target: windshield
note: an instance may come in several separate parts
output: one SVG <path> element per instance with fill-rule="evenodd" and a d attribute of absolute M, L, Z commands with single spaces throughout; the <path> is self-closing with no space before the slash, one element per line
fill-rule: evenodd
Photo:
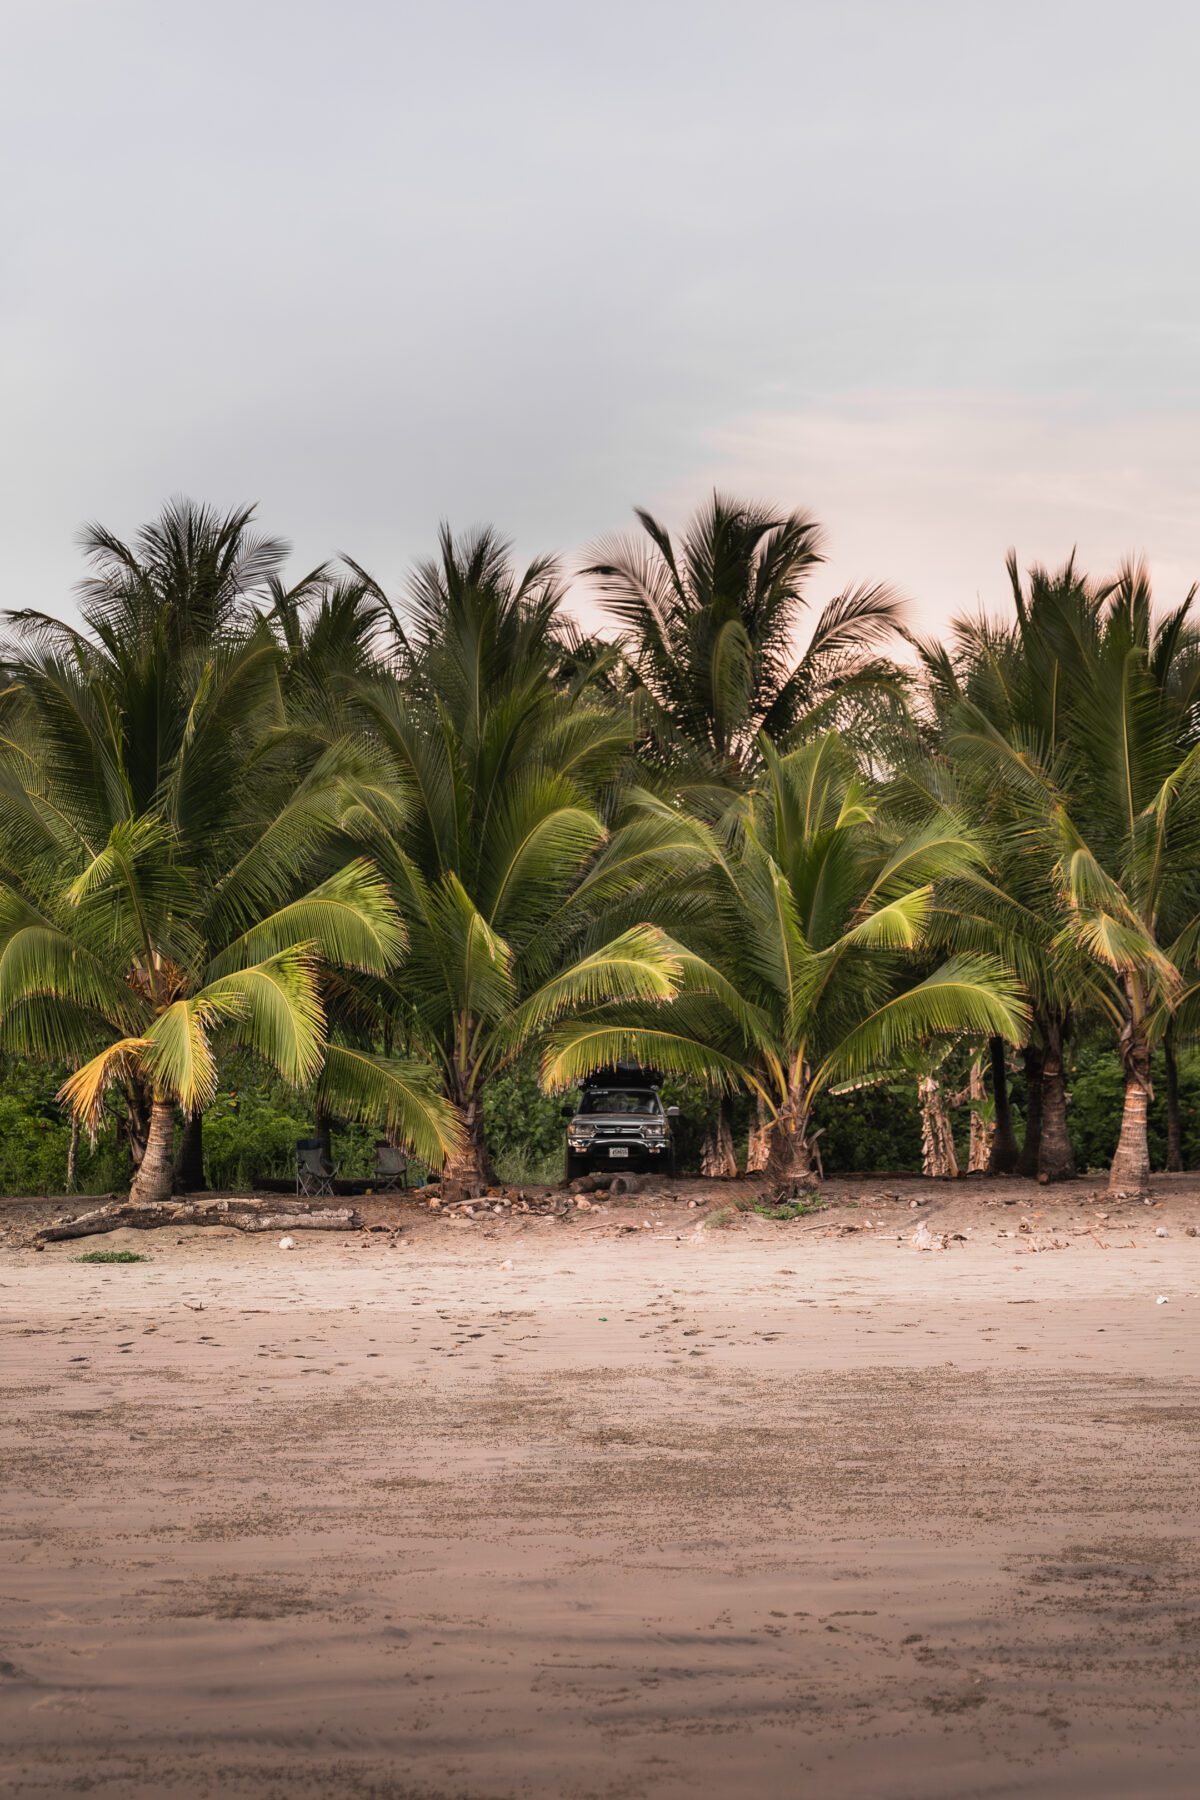
<path fill-rule="evenodd" d="M 657 1093 L 652 1090 L 606 1090 L 588 1089 L 582 1095 L 579 1110 L 580 1114 L 624 1114 L 657 1115 L 662 1111 Z"/>

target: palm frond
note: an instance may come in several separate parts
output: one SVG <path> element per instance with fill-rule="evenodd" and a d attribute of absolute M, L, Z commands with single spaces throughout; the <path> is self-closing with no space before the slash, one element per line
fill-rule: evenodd
<path fill-rule="evenodd" d="M 398 1139 L 432 1169 L 438 1168 L 461 1147 L 462 1131 L 453 1109 L 436 1088 L 433 1072 L 428 1065 L 381 1056 L 342 1043 L 328 1044 L 316 1092 L 323 1106 L 334 1115 L 371 1124 Z"/>

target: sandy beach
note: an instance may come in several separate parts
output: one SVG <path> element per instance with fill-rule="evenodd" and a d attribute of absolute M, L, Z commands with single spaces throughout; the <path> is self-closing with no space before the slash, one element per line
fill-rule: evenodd
<path fill-rule="evenodd" d="M 549 1218 L 451 1223 L 407 1201 L 373 1208 L 400 1231 L 279 1241 L 198 1228 L 25 1248 L 48 1203 L 3 1202 L 0 1253 L 4 1571 L 0 1599 L 0 1785 L 15 1795 L 351 1796 L 555 1800 L 814 1795 L 897 1800 L 1194 1795 L 1200 1780 L 1200 1349 L 1200 1180 L 1158 1180 L 1155 1205 L 1110 1202 L 1085 1180 L 1053 1193 L 1026 1183 L 831 1182 L 836 1204 L 813 1220 L 704 1222 L 721 1197 L 711 1187 Z M 145 1264 L 95 1267 L 75 1259 L 95 1246 L 142 1251 Z M 942 1249 L 913 1247 L 921 1222 Z"/>

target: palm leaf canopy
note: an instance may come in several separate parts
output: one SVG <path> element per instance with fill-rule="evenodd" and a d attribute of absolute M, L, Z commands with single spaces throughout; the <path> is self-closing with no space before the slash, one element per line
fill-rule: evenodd
<path fill-rule="evenodd" d="M 930 967 L 930 929 L 941 888 L 979 868 L 982 851 L 960 819 L 947 815 L 899 833 L 863 781 L 849 747 L 834 733 L 784 755 L 763 743 L 763 772 L 749 798 L 738 847 L 725 863 L 714 866 L 708 923 L 682 955 L 680 993 L 666 1022 L 640 1020 L 626 1005 L 580 1018 L 552 1034 L 544 1067 L 547 1081 L 563 1083 L 619 1053 L 638 1055 L 678 1074 L 706 1074 L 719 1085 L 737 1079 L 757 1090 L 776 1111 L 801 1087 L 809 1105 L 816 1092 L 925 1037 L 978 1033 L 1018 1040 L 1026 1022 L 1019 984 L 994 956 L 962 955 Z"/>
<path fill-rule="evenodd" d="M 761 732 L 785 740 L 806 720 L 811 731 L 832 724 L 841 709 L 901 701 L 907 684 L 901 672 L 874 654 L 899 627 L 903 611 L 895 596 L 882 587 L 862 587 L 839 595 L 822 610 L 804 652 L 797 658 L 796 641 L 808 577 L 823 560 L 820 528 L 806 513 L 777 511 L 716 494 L 689 524 L 678 544 L 649 512 L 637 511 L 643 536 L 600 542 L 585 573 L 596 584 L 603 602 L 622 629 L 629 663 L 645 700 L 652 751 L 694 803 L 715 812 L 726 789 L 744 787 L 755 769 Z"/>

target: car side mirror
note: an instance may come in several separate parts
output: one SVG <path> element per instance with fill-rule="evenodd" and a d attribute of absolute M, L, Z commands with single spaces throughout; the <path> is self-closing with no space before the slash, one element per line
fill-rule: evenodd
<path fill-rule="evenodd" d="M 667 1108 L 666 1111 L 668 1117 L 676 1117 L 680 1115 L 681 1108 L 675 1104 Z"/>
<path fill-rule="evenodd" d="M 575 1112 L 573 1108 L 567 1105 L 561 1106 L 561 1116 L 566 1119 L 570 1119 L 575 1116 Z"/>

